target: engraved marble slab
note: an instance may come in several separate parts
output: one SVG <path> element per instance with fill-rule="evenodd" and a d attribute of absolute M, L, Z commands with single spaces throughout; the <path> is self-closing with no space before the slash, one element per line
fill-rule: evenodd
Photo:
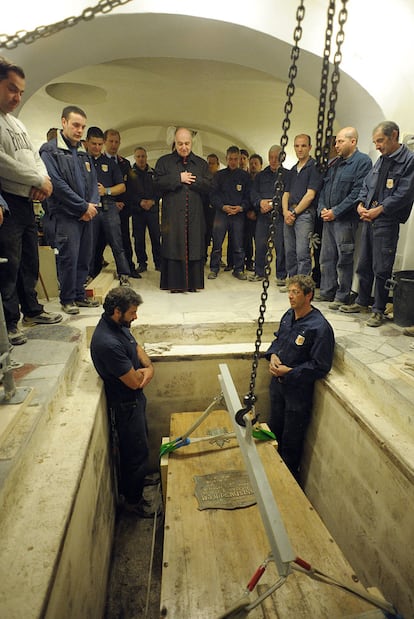
<path fill-rule="evenodd" d="M 235 509 L 247 507 L 255 504 L 256 500 L 252 489 L 250 483 L 247 472 L 236 470 L 229 470 L 201 476 L 194 476 L 195 484 L 195 495 L 198 501 L 198 506 L 199 510 L 210 509 Z"/>

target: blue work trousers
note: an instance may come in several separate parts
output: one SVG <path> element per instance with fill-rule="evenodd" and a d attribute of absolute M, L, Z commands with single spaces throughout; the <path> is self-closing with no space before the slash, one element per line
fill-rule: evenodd
<path fill-rule="evenodd" d="M 271 213 L 264 214 L 260 213 L 257 219 L 255 237 L 256 254 L 255 261 L 255 273 L 260 276 L 264 276 L 264 271 L 266 263 L 266 256 L 268 248 L 269 233 L 269 229 L 271 221 Z M 280 215 L 276 215 L 276 226 L 274 240 L 276 255 L 276 277 L 279 279 L 286 279 L 286 274 L 285 249 L 284 244 L 283 217 Z"/>
<path fill-rule="evenodd" d="M 304 440 L 311 415 L 313 398 L 313 384 L 303 389 L 296 385 L 288 387 L 276 377 L 272 377 L 270 385 L 270 403 L 271 409 L 269 421 L 269 427 L 275 435 L 278 442 L 278 452 L 293 475 L 297 478 L 302 454 Z"/>
<path fill-rule="evenodd" d="M 297 274 L 310 275 L 312 270 L 311 254 L 310 247 L 310 239 L 313 234 L 314 229 L 315 211 L 313 208 L 308 208 L 298 216 L 293 226 L 290 226 L 284 223 L 284 237 L 286 261 L 286 267 L 288 275 L 292 276 Z"/>
<path fill-rule="evenodd" d="M 374 303 L 372 307 L 373 312 L 383 314 L 388 300 L 388 291 L 385 287 L 387 279 L 391 278 L 399 235 L 399 222 L 386 223 L 375 220 L 371 223 L 363 222 L 360 243 L 360 253 L 356 272 L 358 276 L 359 284 L 358 296 L 355 302 L 368 307 L 370 302 L 373 282 L 374 284 Z"/>
<path fill-rule="evenodd" d="M 226 232 L 229 232 L 229 240 L 231 235 L 233 266 L 234 272 L 244 272 L 244 227 L 245 213 L 241 212 L 235 215 L 227 215 L 225 212 L 217 210 L 215 215 L 213 227 L 213 246 L 210 259 L 210 270 L 217 273 L 220 268 L 220 264 L 222 253 L 222 246 Z"/>
<path fill-rule="evenodd" d="M 118 276 L 130 274 L 130 270 L 123 245 L 119 210 L 115 203 L 110 203 L 105 211 L 102 207 L 98 209 L 98 215 L 92 220 L 93 236 L 93 251 L 92 258 L 93 264 L 90 270 L 90 274 L 94 277 L 101 271 L 103 251 L 106 245 L 109 244 L 111 248 L 115 262 Z"/>
<path fill-rule="evenodd" d="M 132 216 L 133 235 L 134 237 L 135 252 L 139 266 L 143 266 L 147 267 L 148 261 L 148 255 L 146 249 L 146 230 L 148 229 L 151 243 L 153 260 L 155 267 L 159 269 L 161 264 L 160 224 L 159 219 L 159 206 L 154 206 L 147 211 L 139 207 L 134 210 Z"/>
<path fill-rule="evenodd" d="M 33 317 L 43 312 L 43 306 L 38 303 L 37 296 L 35 289 L 37 283 L 39 271 L 38 246 L 38 236 L 32 202 L 26 198 L 3 192 L 3 196 L 6 200 L 10 210 L 9 215 L 4 217 L 4 221 L 0 229 L 0 257 L 7 258 L 8 262 L 0 265 L 0 287 L 6 323 L 8 329 L 15 327 L 20 319 L 20 305 L 24 316 Z"/>
<path fill-rule="evenodd" d="M 345 304 L 349 302 L 353 276 L 353 265 L 355 245 L 355 237 L 358 226 L 358 220 L 354 219 L 350 220 L 336 220 L 329 222 L 324 222 L 323 227 L 320 259 L 321 275 L 320 292 L 323 297 L 334 299 Z"/>
<path fill-rule="evenodd" d="M 129 266 L 129 273 L 135 269 L 135 266 L 133 262 L 133 255 L 131 239 L 130 231 L 131 209 L 127 203 L 119 213 L 121 227 L 122 243 L 124 249 L 127 262 Z"/>
<path fill-rule="evenodd" d="M 136 401 L 110 406 L 110 417 L 114 417 L 116 434 L 118 441 L 120 470 L 118 483 L 119 491 L 129 503 L 138 503 L 142 496 L 145 477 L 148 472 L 148 459 L 149 455 L 147 422 L 146 417 L 146 399 L 143 392 L 139 392 Z"/>
<path fill-rule="evenodd" d="M 64 214 L 56 212 L 52 217 L 55 221 L 55 245 L 58 252 L 57 257 L 57 268 L 60 285 L 60 299 L 62 304 L 70 304 L 85 297 L 84 285 L 88 276 L 90 260 L 92 251 L 92 226 L 91 221 L 82 221 Z"/>

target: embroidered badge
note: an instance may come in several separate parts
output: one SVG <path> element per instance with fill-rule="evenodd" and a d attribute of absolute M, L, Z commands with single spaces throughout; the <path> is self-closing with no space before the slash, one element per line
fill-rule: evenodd
<path fill-rule="evenodd" d="M 303 345 L 305 341 L 305 337 L 304 336 L 299 334 L 296 339 L 295 341 L 296 345 L 301 346 Z"/>
<path fill-rule="evenodd" d="M 236 184 L 236 190 L 240 192 L 241 190 L 242 192 L 242 185 L 238 184 L 237 186 Z"/>
<path fill-rule="evenodd" d="M 106 171 L 107 173 L 109 168 L 107 164 L 101 164 L 101 167 L 102 171 L 106 173 Z"/>
<path fill-rule="evenodd" d="M 388 189 L 392 189 L 394 185 L 394 180 L 392 178 L 388 178 L 386 182 L 386 188 Z"/>
<path fill-rule="evenodd" d="M 91 167 L 89 162 L 87 161 L 85 161 L 85 166 L 88 172 L 90 172 L 91 171 Z"/>

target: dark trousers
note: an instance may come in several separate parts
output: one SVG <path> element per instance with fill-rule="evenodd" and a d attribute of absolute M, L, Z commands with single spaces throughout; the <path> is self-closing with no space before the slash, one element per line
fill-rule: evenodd
<path fill-rule="evenodd" d="M 235 272 L 244 272 L 244 254 L 243 239 L 245 214 L 242 212 L 235 215 L 228 215 L 221 211 L 216 211 L 213 228 L 213 247 L 210 259 L 210 267 L 211 271 L 218 272 L 220 268 L 220 263 L 222 252 L 222 246 L 226 232 L 229 231 L 229 240 L 231 235 L 233 266 Z"/>
<path fill-rule="evenodd" d="M 252 269 L 254 263 L 254 243 L 256 226 L 257 220 L 252 220 L 246 216 L 244 226 L 244 242 L 245 264 L 246 268 Z"/>
<path fill-rule="evenodd" d="M 324 222 L 321 248 L 320 255 L 320 267 L 321 271 L 320 290 L 322 296 L 326 298 L 331 298 L 342 303 L 349 303 L 353 276 L 353 263 L 355 244 L 355 238 L 358 225 L 358 220 L 343 220 L 339 219 L 329 222 Z"/>
<path fill-rule="evenodd" d="M 275 377 L 273 377 L 270 384 L 270 399 L 271 409 L 269 423 L 269 427 L 275 435 L 279 445 L 278 450 L 286 465 L 294 476 L 297 478 L 302 454 L 304 439 L 311 415 L 313 395 L 313 389 L 298 390 L 297 386 L 292 387 L 288 387 L 282 383 Z"/>
<path fill-rule="evenodd" d="M 271 220 L 271 214 L 259 214 L 256 225 L 255 242 L 256 249 L 255 266 L 255 271 L 257 275 L 264 276 L 265 262 L 266 254 L 268 249 L 269 231 Z M 285 255 L 283 228 L 283 217 L 280 215 L 276 215 L 276 227 L 274 240 L 276 255 L 276 277 L 280 279 L 285 279 L 287 274 L 286 272 Z"/>
<path fill-rule="evenodd" d="M 122 243 L 124 249 L 127 262 L 129 266 L 129 272 L 133 271 L 135 267 L 133 260 L 133 254 L 130 231 L 130 225 L 131 211 L 129 205 L 125 205 L 123 209 L 119 213 L 121 225 L 121 229 Z"/>
<path fill-rule="evenodd" d="M 205 223 L 205 259 L 207 262 L 208 254 L 208 248 L 211 242 L 212 238 L 212 233 L 214 221 L 215 213 L 215 209 L 209 204 L 203 204 L 204 217 Z"/>
<path fill-rule="evenodd" d="M 103 254 L 106 244 L 110 245 L 115 262 L 118 275 L 130 275 L 130 270 L 125 253 L 122 239 L 120 217 L 119 211 L 115 203 L 108 205 L 107 210 L 98 209 L 98 215 L 92 220 L 93 236 L 93 248 L 91 261 L 91 265 L 89 273 L 92 277 L 96 277 L 100 273 L 102 266 Z"/>
<path fill-rule="evenodd" d="M 26 316 L 31 317 L 38 315 L 43 311 L 43 307 L 38 301 L 35 288 L 37 283 L 39 271 L 38 244 L 38 237 L 32 202 L 25 198 L 2 192 L 10 210 L 10 214 L 4 218 L 4 222 L 0 229 L 0 257 L 7 258 L 8 262 L 0 265 L 0 288 L 3 304 L 6 323 L 8 329 L 15 327 L 20 319 L 20 304 L 22 313 Z"/>
<path fill-rule="evenodd" d="M 363 222 L 360 243 L 360 254 L 356 271 L 359 281 L 358 297 L 355 302 L 366 306 L 370 304 L 372 286 L 375 281 L 373 312 L 384 313 L 388 299 L 388 291 L 385 287 L 387 279 L 391 278 L 399 236 L 399 222 L 381 223 L 375 221 L 371 223 Z"/>
<path fill-rule="evenodd" d="M 160 268 L 161 262 L 160 224 L 159 219 L 159 206 L 153 206 L 148 212 L 140 207 L 135 209 L 132 215 L 132 221 L 135 251 L 139 266 L 147 266 L 148 260 L 148 256 L 146 250 L 146 229 L 148 228 L 152 249 L 152 254 L 155 268 Z"/>
<path fill-rule="evenodd" d="M 110 412 L 115 418 L 115 425 L 118 437 L 120 467 L 118 485 L 120 494 L 122 494 L 129 503 L 137 503 L 142 497 L 145 477 L 148 471 L 148 458 L 149 454 L 148 439 L 148 432 L 145 409 L 146 405 L 146 399 L 144 394 L 140 391 L 136 401 L 110 407 Z"/>
<path fill-rule="evenodd" d="M 52 216 L 56 223 L 55 228 L 55 245 L 58 251 L 57 258 L 57 268 L 60 287 L 60 299 L 62 304 L 72 303 L 76 300 L 82 300 L 85 296 L 84 285 L 88 276 L 92 249 L 92 225 L 90 221 L 86 222 L 60 213 L 54 213 Z"/>

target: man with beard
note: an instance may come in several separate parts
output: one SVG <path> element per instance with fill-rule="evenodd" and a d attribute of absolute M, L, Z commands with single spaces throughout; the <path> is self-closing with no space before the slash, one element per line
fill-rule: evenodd
<path fill-rule="evenodd" d="M 125 501 L 124 506 L 126 510 L 134 513 L 141 517 L 149 517 L 153 516 L 150 506 L 143 496 L 144 480 L 147 472 L 149 451 L 146 415 L 146 400 L 143 389 L 153 378 L 154 368 L 148 356 L 130 332 L 130 325 L 137 317 L 137 309 L 142 303 L 142 297 L 130 287 L 116 287 L 108 293 L 103 304 L 104 312 L 95 330 L 91 340 L 91 356 L 96 370 L 103 380 L 112 432 L 116 434 L 119 447 L 120 465 L 119 490 Z"/>
<path fill-rule="evenodd" d="M 193 292 L 204 287 L 205 228 L 203 206 L 203 197 L 210 192 L 211 177 L 207 162 L 192 152 L 192 134 L 187 128 L 178 128 L 175 133 L 175 150 L 170 154 L 162 156 L 156 163 L 154 178 L 154 189 L 162 198 L 161 234 L 162 240 L 162 251 L 160 288 L 174 292 Z"/>

